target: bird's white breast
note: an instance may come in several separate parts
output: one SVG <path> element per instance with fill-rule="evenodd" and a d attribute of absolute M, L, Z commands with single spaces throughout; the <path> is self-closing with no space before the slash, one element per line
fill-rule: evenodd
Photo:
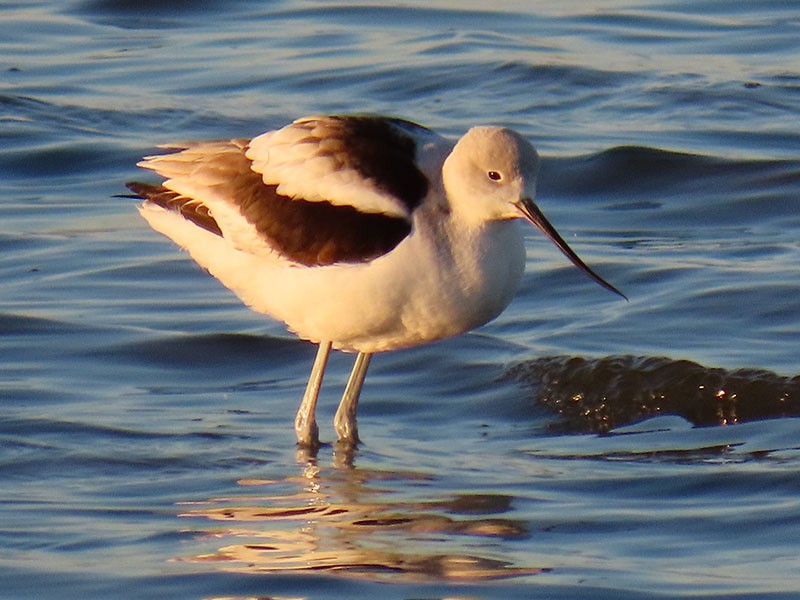
<path fill-rule="evenodd" d="M 223 238 L 198 228 L 177 215 L 152 205 L 146 205 L 142 213 L 153 228 L 167 235 L 191 253 L 193 258 L 255 310 L 283 321 L 301 337 L 313 341 L 330 340 L 339 349 L 368 352 L 398 349 L 457 335 L 481 325 L 496 317 L 513 298 L 524 270 L 525 255 L 522 234 L 516 221 L 510 220 L 485 222 L 481 227 L 465 227 L 445 213 L 427 214 L 428 207 L 415 212 L 414 232 L 389 253 L 369 262 L 312 267 L 299 266 L 282 260 L 272 260 L 235 249 Z"/>

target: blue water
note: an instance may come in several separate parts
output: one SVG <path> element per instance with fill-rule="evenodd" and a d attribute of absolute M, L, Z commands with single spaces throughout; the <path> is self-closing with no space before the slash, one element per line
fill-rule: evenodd
<path fill-rule="evenodd" d="M 800 594 L 800 282 L 800 11 L 795 3 L 772 0 L 550 2 L 370 3 L 86 0 L 32 1 L 0 5 L 0 598 L 614 598 L 797 598 Z M 423 348 L 375 357 L 361 402 L 360 429 L 365 443 L 354 456 L 325 445 L 316 459 L 295 451 L 292 421 L 315 350 L 251 311 L 141 221 L 131 200 L 115 198 L 138 173 L 134 163 L 161 142 L 253 135 L 308 113 L 383 112 L 414 120 L 453 136 L 478 123 L 510 125 L 531 139 L 544 156 L 538 204 L 588 264 L 630 296 L 628 304 L 588 281 L 533 230 L 528 237 L 529 266 L 519 297 L 499 319 L 475 332 Z M 323 441 L 353 357 L 335 356 L 323 393 L 320 419 Z"/>

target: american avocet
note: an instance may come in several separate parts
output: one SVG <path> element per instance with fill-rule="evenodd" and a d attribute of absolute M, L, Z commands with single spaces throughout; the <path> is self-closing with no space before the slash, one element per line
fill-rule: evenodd
<path fill-rule="evenodd" d="M 351 446 L 358 442 L 356 411 L 360 393 L 372 353 L 411 347 L 460 334 L 490 321 L 503 311 L 518 289 L 526 260 L 519 218 L 536 226 L 579 268 L 608 290 L 623 295 L 586 266 L 555 230 L 533 201 L 540 158 L 532 145 L 518 133 L 501 127 L 474 127 L 455 143 L 404 119 L 367 116 L 313 116 L 249 140 L 211 141 L 169 146 L 173 153 L 147 157 L 138 165 L 164 176 L 163 185 L 127 184 L 144 202 L 140 212 L 152 227 L 173 240 L 252 309 L 283 321 L 297 335 L 320 345 L 295 422 L 298 444 L 314 448 L 319 444 L 315 408 L 330 349 L 359 352 L 333 422 L 340 441 Z"/>

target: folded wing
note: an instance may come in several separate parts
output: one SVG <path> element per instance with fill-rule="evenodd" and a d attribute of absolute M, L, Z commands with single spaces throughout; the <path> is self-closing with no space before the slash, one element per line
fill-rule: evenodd
<path fill-rule="evenodd" d="M 430 178 L 416 163 L 422 145 L 439 137 L 428 130 L 410 122 L 379 117 L 310 117 L 252 139 L 191 143 L 174 148 L 175 152 L 145 158 L 139 165 L 166 177 L 161 187 L 131 182 L 130 189 L 153 204 L 180 214 L 197 226 L 227 239 L 238 249 L 256 254 L 275 253 L 299 265 L 314 266 L 371 260 L 391 250 L 411 232 L 411 214 L 422 203 L 430 187 Z"/>

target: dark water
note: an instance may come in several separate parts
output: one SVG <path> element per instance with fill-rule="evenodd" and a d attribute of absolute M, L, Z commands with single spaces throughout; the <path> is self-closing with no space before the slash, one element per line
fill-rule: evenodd
<path fill-rule="evenodd" d="M 800 593 L 800 353 L 800 11 L 794 2 L 656 1 L 458 3 L 220 2 L 92 1 L 4 3 L 0 10 L 0 597 L 9 598 L 730 598 L 796 598 Z M 366 444 L 353 456 L 326 445 L 316 460 L 295 453 L 292 421 L 314 350 L 248 310 L 141 221 L 131 201 L 119 198 L 138 158 L 165 141 L 248 136 L 314 112 L 379 112 L 410 118 L 454 136 L 476 122 L 511 125 L 530 138 L 544 155 L 539 205 L 585 260 L 630 297 L 628 304 L 590 283 L 532 231 L 528 272 L 519 296 L 501 317 L 477 332 L 420 349 L 376 357 L 364 392 L 360 426 Z M 332 439 L 329 423 L 352 358 L 335 357 L 322 399 L 322 439 Z"/>

